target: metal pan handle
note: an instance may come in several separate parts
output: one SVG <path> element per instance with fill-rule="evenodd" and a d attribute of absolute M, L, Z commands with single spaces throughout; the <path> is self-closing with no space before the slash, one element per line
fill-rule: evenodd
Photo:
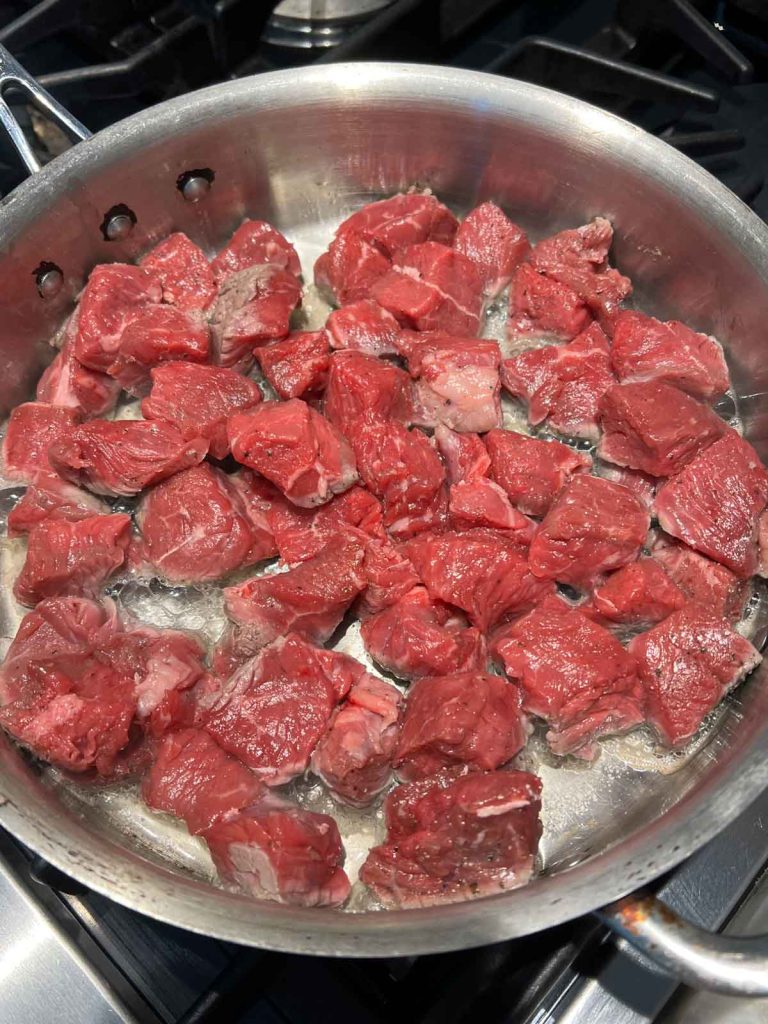
<path fill-rule="evenodd" d="M 600 919 L 666 972 L 693 987 L 724 994 L 747 996 L 768 996 L 768 936 L 740 937 L 709 932 L 683 919 L 654 896 L 647 893 L 636 893 L 605 907 L 597 913 Z"/>
<path fill-rule="evenodd" d="M 32 174 L 40 170 L 41 164 L 30 146 L 5 97 L 8 90 L 13 89 L 23 94 L 28 101 L 60 128 L 75 142 L 85 140 L 91 137 L 91 133 L 47 92 L 39 84 L 13 57 L 4 47 L 0 44 L 0 123 L 9 136 L 12 143 L 28 172 Z"/>

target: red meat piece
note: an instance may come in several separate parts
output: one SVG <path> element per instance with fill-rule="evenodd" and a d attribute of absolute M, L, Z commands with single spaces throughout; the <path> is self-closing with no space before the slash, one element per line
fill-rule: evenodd
<path fill-rule="evenodd" d="M 684 606 L 688 599 L 656 560 L 642 558 L 610 575 L 605 583 L 596 589 L 589 606 L 580 606 L 582 611 L 593 616 L 599 621 L 629 625 L 652 625 L 662 620 L 668 615 Z"/>
<path fill-rule="evenodd" d="M 682 745 L 697 731 L 707 714 L 714 709 L 724 696 L 762 660 L 757 650 L 744 638 L 731 630 L 727 623 L 699 605 L 690 605 L 666 618 L 662 623 L 630 642 L 629 650 L 637 660 L 646 695 L 648 720 L 663 743 L 673 747 Z"/>
<path fill-rule="evenodd" d="M 352 436 L 360 475 L 366 487 L 383 501 L 384 507 L 384 525 L 395 535 L 406 536 L 436 524 L 440 516 L 440 498 L 443 491 L 445 471 L 431 441 L 418 430 L 407 430 L 401 423 L 380 421 L 358 424 L 357 432 Z"/>
<path fill-rule="evenodd" d="M 488 479 L 480 478 L 452 485 L 449 491 L 449 514 L 451 525 L 457 529 L 467 529 L 475 527 L 487 527 L 495 529 L 533 532 L 534 524 L 512 506 L 504 490 L 498 484 Z"/>
<path fill-rule="evenodd" d="M 500 364 L 500 352 L 497 342 L 453 337 L 442 332 L 426 332 L 419 334 L 404 330 L 397 342 L 398 351 L 406 358 L 412 377 L 418 378 L 418 394 L 422 405 L 430 419 L 444 424 L 456 431 L 482 433 L 501 425 L 500 388 L 499 368 Z"/>
<path fill-rule="evenodd" d="M 649 511 L 653 511 L 656 492 L 660 481 L 642 472 L 622 467 L 607 464 L 600 466 L 600 475 L 629 489 L 643 504 Z"/>
<path fill-rule="evenodd" d="M 344 852 L 337 825 L 331 817 L 302 809 L 270 797 L 231 818 L 217 823 L 203 834 L 218 872 L 223 878 L 233 881 L 245 892 L 259 898 L 303 906 L 340 906 L 349 896 L 350 883 L 342 868 Z"/>
<path fill-rule="evenodd" d="M 97 514 L 108 514 L 110 510 L 107 505 L 88 492 L 75 487 L 55 474 L 42 472 L 37 475 L 35 484 L 30 485 L 9 514 L 7 522 L 9 537 L 16 537 L 28 534 L 36 525 L 49 520 L 65 520 L 73 522 L 89 518 Z"/>
<path fill-rule="evenodd" d="M 373 285 L 391 270 L 391 261 L 372 243 L 353 230 L 343 230 L 333 239 L 327 251 L 318 258 L 314 267 L 314 284 L 327 299 L 342 306 L 366 299 Z"/>
<path fill-rule="evenodd" d="M 327 728 L 335 705 L 347 694 L 350 685 L 364 673 L 363 667 L 346 656 L 318 650 L 289 632 L 273 642 L 233 674 L 203 713 L 203 725 L 224 750 L 241 759 L 267 785 L 282 785 L 306 770 L 312 751 Z M 354 679 L 348 663 L 355 667 Z"/>
<path fill-rule="evenodd" d="M 598 477 L 579 475 L 571 479 L 549 510 L 530 546 L 530 570 L 538 577 L 586 588 L 603 573 L 623 566 L 634 560 L 645 541 L 650 522 L 648 510 L 627 488 Z"/>
<path fill-rule="evenodd" d="M 345 701 L 335 712 L 328 730 L 317 745 L 311 759 L 311 768 L 323 781 L 337 799 L 356 807 L 366 807 L 386 787 L 391 778 L 392 757 L 398 734 L 398 723 L 402 698 L 398 690 L 390 684 L 366 672 L 350 691 Z"/>
<path fill-rule="evenodd" d="M 728 569 L 670 538 L 659 536 L 652 545 L 651 554 L 654 560 L 660 564 L 689 602 L 699 604 L 713 614 L 733 622 L 742 616 L 750 585 L 739 578 Z"/>
<path fill-rule="evenodd" d="M 365 590 L 358 602 L 358 612 L 361 617 L 374 614 L 398 601 L 411 591 L 420 581 L 412 564 L 402 551 L 388 540 L 377 540 L 373 539 L 366 542 L 362 571 L 365 582 Z"/>
<path fill-rule="evenodd" d="M 589 473 L 592 463 L 590 457 L 556 441 L 545 441 L 507 430 L 492 430 L 486 436 L 485 441 L 491 460 L 491 473 L 495 481 L 503 488 L 510 500 L 522 513 L 538 516 L 545 515 L 558 495 L 575 474 Z"/>
<path fill-rule="evenodd" d="M 336 233 L 337 237 L 350 231 L 357 233 L 392 258 L 408 247 L 429 241 L 451 245 L 459 225 L 454 215 L 430 193 L 408 192 L 367 204 L 342 222 Z"/>
<path fill-rule="evenodd" d="M 70 432 L 79 422 L 79 416 L 74 410 L 39 402 L 29 402 L 16 406 L 10 414 L 2 447 L 3 473 L 8 479 L 32 483 L 40 473 L 50 475 L 52 467 L 48 457 L 49 448 L 55 442 L 68 436 Z"/>
<path fill-rule="evenodd" d="M 496 297 L 509 283 L 515 269 L 527 255 L 530 247 L 527 237 L 521 228 L 508 219 L 501 209 L 492 202 L 485 202 L 472 210 L 461 223 L 456 234 L 454 248 L 472 261 L 481 272 L 484 282 L 484 292 L 490 298 Z"/>
<path fill-rule="evenodd" d="M 427 534 L 414 538 L 405 545 L 406 551 L 433 599 L 451 604 L 465 611 L 474 625 L 484 632 L 506 618 L 523 615 L 553 590 L 552 584 L 532 576 L 524 548 L 525 539 L 508 531 L 475 529 L 467 532 L 449 531 L 441 535 Z"/>
<path fill-rule="evenodd" d="M 466 622 L 440 602 L 433 602 L 424 586 L 416 586 L 399 600 L 364 621 L 360 632 L 367 651 L 376 662 L 400 678 L 409 679 L 460 672 L 483 671 L 486 666 L 487 657 L 483 637 L 476 628 L 466 626 Z"/>
<path fill-rule="evenodd" d="M 518 682 L 523 692 L 523 708 L 548 723 L 547 740 L 552 750 L 559 755 L 571 754 L 591 761 L 598 752 L 596 741 L 599 737 L 628 731 L 644 721 L 644 697 L 635 660 L 609 632 L 559 597 L 552 595 L 544 600 L 528 615 L 502 630 L 495 639 L 494 648 L 510 678 Z"/>
<path fill-rule="evenodd" d="M 301 275 L 301 267 L 295 249 L 280 232 L 265 221 L 245 220 L 236 230 L 228 243 L 213 260 L 210 268 L 216 282 L 219 283 L 232 274 L 257 265 L 272 265 L 280 269 L 286 269 L 295 276 Z"/>
<path fill-rule="evenodd" d="M 570 341 L 586 329 L 592 319 L 587 305 L 572 288 L 539 273 L 527 263 L 522 263 L 513 274 L 510 290 L 509 316 L 507 326 L 507 335 L 510 340 L 529 337 L 550 337 L 563 341 Z"/>
<path fill-rule="evenodd" d="M 679 321 L 662 322 L 637 311 L 623 311 L 616 320 L 613 338 L 612 361 L 615 372 L 621 381 L 656 381 L 676 386 L 697 398 L 710 401 L 722 395 L 729 387 L 729 374 L 721 347 L 713 337 L 692 330 Z"/>
<path fill-rule="evenodd" d="M 43 373 L 37 384 L 36 397 L 38 401 L 71 409 L 84 418 L 92 416 L 103 416 L 114 408 L 121 390 L 120 383 L 107 374 L 87 368 L 74 356 L 73 334 L 76 324 L 76 313 L 67 327 L 63 346 L 52 362 Z"/>
<path fill-rule="evenodd" d="M 384 538 L 381 506 L 377 499 L 362 487 L 356 486 L 337 496 L 318 509 L 306 509 L 297 507 L 277 493 L 267 514 L 267 521 L 282 560 L 289 564 L 299 563 L 317 555 L 336 534 L 350 532 L 349 527 L 355 528 L 372 537 Z"/>
<path fill-rule="evenodd" d="M 613 229 L 609 221 L 599 217 L 582 227 L 563 231 L 538 243 L 531 251 L 530 260 L 535 269 L 571 288 L 587 303 L 609 330 L 618 313 L 621 301 L 632 292 L 631 281 L 608 264 L 608 254 L 613 238 Z"/>
<path fill-rule="evenodd" d="M 611 367 L 609 342 L 598 324 L 593 323 L 565 346 L 550 345 L 528 350 L 502 364 L 501 377 L 503 385 L 512 395 L 525 399 L 528 404 L 528 419 L 533 426 L 548 419 L 550 427 L 565 435 L 597 440 L 600 432 L 597 424 L 598 404 L 601 396 L 616 382 Z"/>
<path fill-rule="evenodd" d="M 286 402 L 266 402 L 251 411 L 233 414 L 228 421 L 228 435 L 233 456 L 239 462 L 257 471 L 277 486 L 293 503 L 302 507 L 312 507 L 323 503 L 352 486 L 358 478 L 353 450 L 334 425 L 300 399 L 292 399 Z"/>
<path fill-rule="evenodd" d="M 403 779 L 412 780 L 434 776 L 443 768 L 462 765 L 481 770 L 493 770 L 505 764 L 521 750 L 527 741 L 529 727 L 521 708 L 521 694 L 518 687 L 497 676 L 480 671 L 469 671 L 457 674 L 421 679 L 410 688 L 394 760 L 398 775 Z"/>
<path fill-rule="evenodd" d="M 236 367 L 245 373 L 253 364 L 253 348 L 285 337 L 289 334 L 291 314 L 301 301 L 301 286 L 296 277 L 289 271 L 272 264 L 254 266 L 230 274 L 223 283 L 211 311 L 210 320 L 213 344 L 214 362 L 225 367 Z"/>
<path fill-rule="evenodd" d="M 203 363 L 208 361 L 210 336 L 207 324 L 200 310 L 185 310 L 172 306 L 164 305 L 148 308 L 138 313 L 124 329 L 116 357 L 109 369 L 109 374 L 116 378 L 124 389 L 135 395 L 146 394 L 150 388 L 150 369 L 162 363 L 180 361 Z"/>
<path fill-rule="evenodd" d="M 201 729 L 189 728 L 167 734 L 159 743 L 154 761 L 142 787 L 142 795 L 146 803 L 153 809 L 166 812 L 184 820 L 192 834 L 199 834 L 223 819 L 230 819 L 239 811 L 263 797 L 265 793 L 264 786 L 251 771 L 235 758 L 225 752 L 208 733 Z"/>
<path fill-rule="evenodd" d="M 141 402 L 142 415 L 147 419 L 163 421 L 175 427 L 187 441 L 202 437 L 210 442 L 209 453 L 213 458 L 224 459 L 229 452 L 229 442 L 227 436 L 227 419 L 233 413 L 250 409 L 261 402 L 262 396 L 257 384 L 233 370 L 222 367 L 201 366 L 185 363 L 175 363 L 157 367 L 151 371 L 152 389 L 150 395 Z"/>
<path fill-rule="evenodd" d="M 97 265 L 91 273 L 79 300 L 76 325 L 74 329 L 73 354 L 83 364 L 93 370 L 107 372 L 114 361 L 121 342 L 123 331 L 136 315 L 162 299 L 162 284 L 157 274 L 136 266 L 115 263 Z"/>
<path fill-rule="evenodd" d="M 407 425 L 416 419 L 414 387 L 407 374 L 395 365 L 365 354 L 353 351 L 334 353 L 330 363 L 330 372 L 325 397 L 324 411 L 329 420 L 353 442 L 362 421 L 380 420 L 396 420 Z"/>
<path fill-rule="evenodd" d="M 51 465 L 63 476 L 99 494 L 129 496 L 182 470 L 201 461 L 207 452 L 208 444 L 201 436 L 187 441 L 174 426 L 161 422 L 126 420 L 93 420 L 72 429 L 50 448 Z"/>
<path fill-rule="evenodd" d="M 163 578 L 175 582 L 201 582 L 218 579 L 239 568 L 269 557 L 273 554 L 272 538 L 267 534 L 265 542 L 254 531 L 239 492 L 231 484 L 226 474 L 204 462 L 181 472 L 153 487 L 144 498 L 138 512 L 137 521 L 142 537 L 142 554 Z"/>
<path fill-rule="evenodd" d="M 184 310 L 205 309 L 211 302 L 216 292 L 216 287 L 211 269 L 203 251 L 182 232 L 177 232 L 170 235 L 147 253 L 140 261 L 140 266 L 154 274 L 161 284 L 163 301 Z"/>
<path fill-rule="evenodd" d="M 224 591 L 227 612 L 231 619 L 242 626 L 238 638 L 237 650 L 249 656 L 268 643 L 292 630 L 317 643 L 324 643 L 337 627 L 348 607 L 365 586 L 362 570 L 364 551 L 357 538 L 339 536 L 313 557 L 288 571 L 249 579 Z"/>
<path fill-rule="evenodd" d="M 25 563 L 14 585 L 14 596 L 21 603 L 32 607 L 44 598 L 73 595 L 95 597 L 111 574 L 123 565 L 130 539 L 131 523 L 130 516 L 122 514 L 92 516 L 78 521 L 48 520 L 35 527 L 30 533 Z"/>
<path fill-rule="evenodd" d="M 471 433 L 458 433 L 439 423 L 435 430 L 434 435 L 440 454 L 445 462 L 449 483 L 454 484 L 473 481 L 487 477 L 491 464 L 490 457 L 481 437 Z"/>
<path fill-rule="evenodd" d="M 730 430 L 722 437 L 696 456 L 679 474 L 670 480 L 659 490 L 656 500 L 657 515 L 663 529 L 705 555 L 721 563 L 743 578 L 751 576 L 757 569 L 757 521 L 768 500 L 768 476 L 753 447 Z"/>
<path fill-rule="evenodd" d="M 392 355 L 397 353 L 395 342 L 400 332 L 400 328 L 395 318 L 375 302 L 369 299 L 361 299 L 332 312 L 328 318 L 326 325 L 331 347 L 335 349 L 354 349 L 373 356 Z"/>
<path fill-rule="evenodd" d="M 472 772 L 464 775 L 448 770 L 437 776 L 400 786 L 389 795 L 386 804 L 388 831 L 386 843 L 371 850 L 359 876 L 386 906 L 412 907 L 454 902 L 497 893 L 525 884 L 531 876 L 541 828 L 539 821 L 541 782 L 529 773 L 517 771 Z"/>
<path fill-rule="evenodd" d="M 696 454 L 723 434 L 728 427 L 711 409 L 670 385 L 650 381 L 615 385 L 603 395 L 600 405 L 600 420 L 604 432 L 598 447 L 598 455 L 603 459 L 656 476 L 672 476 L 681 470 Z"/>
<path fill-rule="evenodd" d="M 85 598 L 69 597 L 44 600 L 32 611 L 25 615 L 7 652 L 0 674 L 3 703 L 15 699 L 18 695 L 9 673 L 11 667 L 26 663 L 31 659 L 47 661 L 62 655 L 89 655 L 120 628 L 116 607 L 112 601 L 104 601 L 100 604 Z"/>
<path fill-rule="evenodd" d="M 317 394 L 324 388 L 330 363 L 330 351 L 326 332 L 322 330 L 311 332 L 299 332 L 292 334 L 282 342 L 277 342 L 257 350 L 256 355 L 264 375 L 280 397 L 286 399 L 301 397 L 308 393 Z"/>

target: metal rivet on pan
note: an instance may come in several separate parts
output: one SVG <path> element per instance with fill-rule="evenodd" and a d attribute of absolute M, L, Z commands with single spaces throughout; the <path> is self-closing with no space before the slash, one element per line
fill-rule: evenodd
<path fill-rule="evenodd" d="M 137 221 L 136 216 L 131 209 L 124 204 L 117 204 L 107 211 L 100 226 L 103 237 L 107 241 L 119 241 L 125 239 L 131 232 Z"/>
<path fill-rule="evenodd" d="M 42 297 L 47 299 L 55 297 L 60 291 L 64 282 L 64 277 L 60 268 L 56 264 L 43 260 L 33 273 L 35 277 L 38 292 Z"/>
<path fill-rule="evenodd" d="M 197 203 L 206 197 L 210 191 L 215 175 L 210 168 L 202 168 L 185 172 L 178 176 L 176 185 L 185 200 L 192 203 Z"/>

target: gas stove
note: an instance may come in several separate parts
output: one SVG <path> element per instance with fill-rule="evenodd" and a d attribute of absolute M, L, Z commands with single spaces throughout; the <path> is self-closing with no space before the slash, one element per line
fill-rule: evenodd
<path fill-rule="evenodd" d="M 250 0 L 0 0 L 0 41 L 93 131 L 162 99 L 220 80 L 298 64 L 364 59 L 421 61 L 484 70 L 548 85 L 619 113 L 691 155 L 768 220 L 768 0 L 644 0 L 519 0 L 285 0 L 255 4 Z M 594 918 L 581 919 L 532 937 L 464 952 L 412 958 L 360 961 L 301 957 L 244 949 L 152 921 L 80 887 L 0 831 L 0 1019 L 20 1024 L 76 1021 L 181 1024 L 223 1021 L 233 1024 L 345 1024 L 459 1024 L 480 1019 L 486 1024 L 638 1024 L 646 1022 L 766 1021 L 766 1006 L 687 993 L 610 935 Z M 674 909 L 708 929 L 767 930 L 763 877 L 768 866 L 768 793 L 715 840 L 658 884 L 659 895 Z M 55 157 L 63 142 L 45 123 L 22 108 L 18 112 L 42 161 Z M 0 193 L 7 193 L 22 179 L 17 159 L 0 139 Z"/>

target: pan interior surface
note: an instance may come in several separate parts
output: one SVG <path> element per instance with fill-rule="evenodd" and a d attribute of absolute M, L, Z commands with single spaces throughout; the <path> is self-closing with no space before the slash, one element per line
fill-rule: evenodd
<path fill-rule="evenodd" d="M 734 197 L 686 159 L 630 125 L 574 100 L 537 88 L 469 72 L 388 65 L 357 65 L 279 73 L 203 91 L 143 113 L 77 147 L 10 196 L 0 206 L 0 301 L 9 314 L 0 325 L 0 399 L 4 414 L 26 397 L 50 353 L 45 343 L 67 314 L 92 265 L 109 260 L 133 260 L 174 229 L 183 231 L 212 253 L 245 216 L 270 220 L 298 247 L 306 279 L 339 222 L 362 203 L 412 186 L 429 187 L 458 213 L 489 197 L 536 237 L 604 215 L 617 232 L 613 261 L 635 284 L 634 304 L 645 312 L 681 319 L 723 341 L 735 388 L 727 413 L 767 460 L 765 325 L 768 320 L 768 231 Z M 518 762 L 544 779 L 541 875 L 524 889 L 468 904 L 405 912 L 381 912 L 358 883 L 348 912 L 303 910 L 256 902 L 217 885 L 204 846 L 171 820 L 144 810 L 134 788 L 103 789 L 74 786 L 30 760 L 4 737 L 0 741 L 0 822 L 65 871 L 122 902 L 174 923 L 237 941 L 296 951 L 346 955 L 429 952 L 488 942 L 534 931 L 606 903 L 670 867 L 730 820 L 768 780 L 763 753 L 768 735 L 768 691 L 760 668 L 723 705 L 684 752 L 663 753 L 644 732 L 604 741 L 598 762 L 590 766 L 549 756 L 538 731 Z M 212 640 L 223 624 L 220 593 L 215 587 L 184 590 L 123 582 L 115 587 L 128 609 L 158 625 L 204 629 Z M 340 811 L 316 784 L 300 782 L 293 792 L 304 805 L 333 813 L 341 824 L 353 879 L 368 847 L 382 835 L 381 811 Z M 7 541 L 2 554 L 2 636 L 10 639 L 23 612 L 9 594 L 21 550 Z M 136 216 L 136 228 L 123 242 L 106 242 L 98 226 L 116 203 L 126 204 Z M 57 298 L 41 299 L 34 274 L 42 260 L 61 267 L 67 286 Z M 176 185 L 184 174 L 202 169 L 214 176 L 207 198 L 190 204 Z M 758 587 L 742 629 L 759 644 L 765 630 L 765 601 Z M 327 309 L 309 286 L 305 301 L 306 325 L 321 324 Z M 337 639 L 338 649 L 365 658 L 353 623 Z M 19 492 L 8 486 L 0 495 L 0 517 L 4 518 Z M 502 310 L 490 319 L 488 334 L 498 334 Z M 519 414 L 509 406 L 509 423 L 520 424 Z"/>

